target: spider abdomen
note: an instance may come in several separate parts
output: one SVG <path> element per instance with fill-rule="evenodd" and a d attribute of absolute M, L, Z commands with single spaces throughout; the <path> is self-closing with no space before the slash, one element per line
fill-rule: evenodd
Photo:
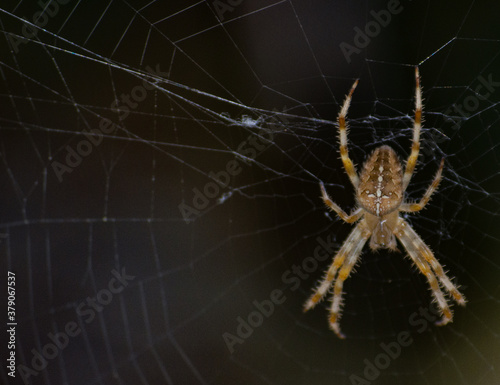
<path fill-rule="evenodd" d="M 375 149 L 365 163 L 361 172 L 357 193 L 357 198 L 358 202 L 365 210 L 378 217 L 381 217 L 397 209 L 401 204 L 403 197 L 402 174 L 402 168 L 401 163 L 396 153 L 391 147 L 385 145 Z"/>

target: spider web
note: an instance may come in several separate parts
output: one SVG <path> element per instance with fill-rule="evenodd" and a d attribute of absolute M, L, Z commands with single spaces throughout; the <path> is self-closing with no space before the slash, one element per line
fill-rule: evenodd
<path fill-rule="evenodd" d="M 500 380 L 499 276 L 500 32 L 496 18 L 499 6 L 475 2 L 375 2 L 223 1 L 163 2 L 129 1 L 89 2 L 60 0 L 50 2 L 6 1 L 0 9 L 1 183 L 0 237 L 2 293 L 6 293 L 7 271 L 16 273 L 16 377 L 2 364 L 2 383 L 61 384 L 443 384 L 497 385 Z M 335 119 L 344 96 L 356 78 L 361 79 L 349 111 L 351 157 L 358 166 L 376 146 L 390 144 L 404 160 L 411 146 L 414 88 L 413 67 L 419 65 L 424 93 L 424 122 L 419 163 L 406 195 L 416 201 L 429 185 L 442 157 L 446 158 L 443 182 L 424 211 L 406 217 L 469 299 L 466 308 L 455 307 L 455 322 L 439 329 L 430 322 L 434 309 L 425 279 L 402 253 L 370 252 L 366 247 L 355 271 L 345 283 L 342 328 L 348 339 L 339 341 L 327 326 L 328 301 L 304 315 L 301 307 L 351 229 L 322 205 L 318 183 L 323 180 L 331 197 L 347 212 L 354 207 L 353 190 L 339 160 Z M 1 333 L 2 362 L 7 362 L 9 333 Z"/>

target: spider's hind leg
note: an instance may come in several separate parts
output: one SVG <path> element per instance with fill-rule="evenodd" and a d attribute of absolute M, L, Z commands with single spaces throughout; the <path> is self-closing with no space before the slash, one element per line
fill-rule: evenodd
<path fill-rule="evenodd" d="M 333 281 L 335 281 L 329 320 L 331 329 L 336 333 L 339 338 L 345 338 L 340 329 L 339 322 L 341 315 L 342 293 L 343 283 L 348 277 L 352 269 L 356 263 L 366 242 L 370 236 L 370 232 L 366 230 L 364 220 L 361 220 L 352 231 L 335 257 L 332 264 L 326 273 L 324 278 L 304 306 L 304 311 L 308 311 L 319 303 L 326 294 L 331 286 Z"/>
<path fill-rule="evenodd" d="M 466 301 L 463 296 L 445 273 L 440 263 L 439 263 L 430 249 L 405 220 L 401 219 L 395 233 L 405 248 L 409 255 L 421 272 L 427 279 L 434 298 L 442 314 L 442 319 L 435 323 L 440 326 L 449 323 L 453 318 L 453 314 L 441 289 L 440 284 L 451 296 L 459 305 L 464 306 Z"/>

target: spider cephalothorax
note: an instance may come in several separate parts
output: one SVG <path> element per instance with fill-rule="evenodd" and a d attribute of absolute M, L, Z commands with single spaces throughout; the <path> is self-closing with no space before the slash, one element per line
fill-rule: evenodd
<path fill-rule="evenodd" d="M 338 117 L 340 140 L 340 152 L 344 167 L 355 189 L 357 208 L 349 215 L 330 199 L 322 182 L 320 186 L 324 203 L 347 223 L 358 222 L 338 252 L 324 278 L 304 307 L 305 311 L 314 307 L 325 295 L 333 284 L 334 288 L 329 320 L 331 328 L 340 338 L 344 338 L 339 325 L 343 283 L 347 278 L 357 261 L 366 242 L 370 240 L 369 246 L 373 250 L 384 248 L 397 251 L 397 238 L 420 271 L 426 276 L 434 298 L 442 314 L 442 319 L 436 324 L 443 325 L 451 321 L 453 316 L 442 289 L 446 292 L 460 305 L 465 305 L 465 299 L 446 274 L 430 249 L 406 221 L 398 213 L 403 212 L 416 212 L 424 208 L 439 184 L 444 164 L 444 158 L 433 181 L 420 201 L 415 203 L 404 202 L 404 194 L 412 176 L 419 155 L 422 106 L 422 100 L 418 68 L 415 67 L 416 90 L 415 113 L 412 148 L 404 171 L 398 156 L 392 148 L 386 145 L 376 148 L 365 162 L 359 177 L 348 154 L 346 117 L 352 96 L 358 82 L 356 80 L 345 100 Z"/>

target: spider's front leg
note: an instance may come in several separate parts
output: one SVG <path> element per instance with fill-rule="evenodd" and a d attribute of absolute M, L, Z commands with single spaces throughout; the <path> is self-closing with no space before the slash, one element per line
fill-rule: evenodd
<path fill-rule="evenodd" d="M 349 156 L 348 151 L 347 132 L 348 126 L 346 120 L 348 109 L 349 109 L 353 93 L 358 83 L 357 79 L 352 86 L 351 89 L 346 97 L 337 119 L 339 128 L 340 149 L 340 153 L 344 168 L 352 183 L 355 189 L 357 189 L 359 182 L 359 178 L 356 171 L 353 163 Z"/>
<path fill-rule="evenodd" d="M 329 321 L 330 327 L 340 339 L 346 337 L 341 333 L 339 323 L 341 315 L 342 293 L 343 283 L 348 277 L 352 269 L 356 263 L 366 242 L 369 238 L 371 234 L 366 228 L 365 220 L 361 220 L 352 231 L 333 260 L 333 263 L 327 271 L 324 278 L 304 306 L 304 311 L 308 311 L 312 308 L 323 298 L 334 281 L 334 291 L 331 304 Z"/>
<path fill-rule="evenodd" d="M 415 67 L 415 80 L 416 84 L 415 95 L 415 112 L 412 145 L 411 152 L 406 164 L 406 168 L 403 177 L 403 190 L 406 190 L 413 174 L 418 158 L 420 146 L 420 136 L 422 117 L 422 92 L 420 84 L 420 80 L 419 71 L 418 67 Z"/>

